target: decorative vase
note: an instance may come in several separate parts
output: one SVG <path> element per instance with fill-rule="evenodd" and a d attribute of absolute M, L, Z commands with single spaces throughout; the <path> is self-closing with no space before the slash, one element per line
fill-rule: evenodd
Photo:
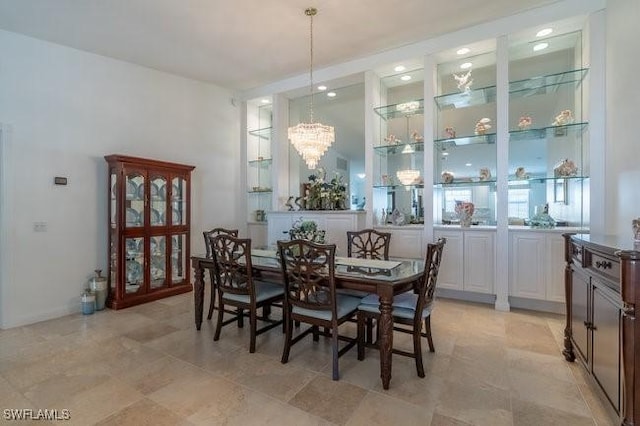
<path fill-rule="evenodd" d="M 640 242 L 640 216 L 639 218 L 633 219 L 632 222 L 633 237 L 635 242 Z"/>

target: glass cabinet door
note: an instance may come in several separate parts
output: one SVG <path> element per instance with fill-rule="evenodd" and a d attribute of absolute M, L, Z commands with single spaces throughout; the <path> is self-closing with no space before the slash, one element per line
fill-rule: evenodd
<path fill-rule="evenodd" d="M 149 189 L 150 211 L 150 224 L 152 227 L 157 226 L 167 226 L 167 200 L 167 177 L 151 171 L 149 179 Z"/>
<path fill-rule="evenodd" d="M 142 237 L 124 238 L 125 246 L 126 267 L 125 276 L 125 291 L 127 294 L 132 293 L 136 293 L 143 290 L 145 257 L 145 247 L 144 243 L 145 239 Z"/>
<path fill-rule="evenodd" d="M 162 287 L 167 286 L 167 236 L 155 236 L 150 238 L 150 246 L 149 250 L 150 254 L 150 286 L 152 290 Z"/>
<path fill-rule="evenodd" d="M 139 228 L 144 226 L 145 197 L 146 193 L 145 184 L 145 176 L 144 172 L 133 170 L 126 170 L 124 185 L 125 193 L 125 203 L 126 207 L 125 216 L 125 228 Z"/>
<path fill-rule="evenodd" d="M 170 244 L 171 272 L 171 283 L 174 284 L 184 282 L 188 271 L 186 254 L 187 240 L 187 235 L 183 233 L 179 234 L 171 235 Z"/>
<path fill-rule="evenodd" d="M 442 57 L 447 59 L 437 65 L 437 95 L 435 99 L 434 154 L 434 222 L 440 224 L 459 223 L 460 218 L 456 206 L 461 202 L 473 203 L 474 207 L 471 224 L 496 225 L 496 186 L 497 166 L 496 131 L 496 59 L 495 52 L 476 54 L 476 48 L 471 48 L 467 53 L 443 52 Z"/>
<path fill-rule="evenodd" d="M 181 177 L 174 177 L 172 180 L 171 209 L 171 220 L 170 224 L 174 226 L 179 225 L 186 225 L 186 202 L 187 204 L 186 195 L 186 180 Z"/>
<path fill-rule="evenodd" d="M 530 28 L 514 36 L 509 51 L 509 224 L 547 228 L 557 226 L 581 226 L 585 224 L 583 209 L 584 195 L 588 188 L 588 173 L 585 158 L 588 123 L 583 112 L 583 94 L 584 80 L 589 74 L 582 64 L 582 39 L 580 31 L 545 37 L 536 37 L 536 30 Z"/>

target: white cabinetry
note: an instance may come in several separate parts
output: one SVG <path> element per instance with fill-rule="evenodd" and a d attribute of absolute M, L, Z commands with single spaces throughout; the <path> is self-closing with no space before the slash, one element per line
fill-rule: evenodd
<path fill-rule="evenodd" d="M 517 297 L 550 301 L 555 302 L 564 302 L 564 266 L 563 262 L 564 242 L 561 232 L 555 231 L 530 231 L 526 230 L 516 231 L 511 230 L 510 235 L 510 258 L 509 269 L 510 295 Z"/>
<path fill-rule="evenodd" d="M 268 245 L 275 246 L 278 240 L 289 240 L 288 232 L 292 227 L 293 223 L 299 220 L 308 221 L 314 221 L 319 229 L 326 231 L 325 237 L 326 243 L 336 244 L 336 255 L 341 256 L 347 256 L 347 241 L 346 232 L 360 230 L 364 228 L 365 218 L 365 212 L 359 211 L 345 211 L 304 211 L 268 212 Z"/>
<path fill-rule="evenodd" d="M 406 226 L 400 227 L 386 226 L 382 227 L 376 228 L 377 231 L 391 233 L 392 236 L 390 241 L 389 256 L 399 258 L 409 258 L 420 259 L 424 258 L 426 245 L 423 242 L 423 227 Z"/>
<path fill-rule="evenodd" d="M 441 288 L 491 294 L 494 293 L 495 237 L 495 231 L 474 229 L 466 230 L 459 228 L 440 228 L 435 230 L 434 234 L 435 240 L 442 237 L 447 239 L 439 274 L 438 285 Z"/>

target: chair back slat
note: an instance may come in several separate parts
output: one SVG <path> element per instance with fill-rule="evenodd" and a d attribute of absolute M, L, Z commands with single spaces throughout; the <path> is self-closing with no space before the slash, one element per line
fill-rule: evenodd
<path fill-rule="evenodd" d="M 203 232 L 204 242 L 205 240 L 206 257 L 210 258 L 212 255 L 211 243 L 211 239 L 216 236 L 223 234 L 230 235 L 236 237 L 238 236 L 238 229 L 228 229 L 220 227 L 217 227 L 211 230 Z"/>
<path fill-rule="evenodd" d="M 304 240 L 295 240 L 291 241 L 278 241 L 278 250 L 285 286 L 285 302 L 293 306 L 309 309 L 333 311 L 333 317 L 336 318 L 335 271 L 335 244 L 324 245 Z"/>
<path fill-rule="evenodd" d="M 428 244 L 426 253 L 424 271 L 418 290 L 418 300 L 416 308 L 416 315 L 415 320 L 419 324 L 422 319 L 421 314 L 422 316 L 423 309 L 430 306 L 434 299 L 434 295 L 444 246 L 446 242 L 446 238 L 439 238 L 436 243 L 432 243 Z"/>
<path fill-rule="evenodd" d="M 212 254 L 214 259 L 216 279 L 219 290 L 223 292 L 248 295 L 253 299 L 254 288 L 252 279 L 251 246 L 251 239 L 242 239 L 226 234 L 220 234 L 211 239 Z"/>
<path fill-rule="evenodd" d="M 348 257 L 362 258 L 384 260 L 388 260 L 389 256 L 389 249 L 391 233 L 379 232 L 372 229 L 366 229 L 359 231 L 347 231 L 348 249 Z"/>

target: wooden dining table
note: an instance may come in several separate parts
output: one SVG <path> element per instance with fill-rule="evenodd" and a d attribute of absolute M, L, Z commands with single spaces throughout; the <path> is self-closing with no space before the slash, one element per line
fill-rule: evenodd
<path fill-rule="evenodd" d="M 415 259 L 393 259 L 389 261 L 378 261 L 368 262 L 364 259 L 341 258 L 336 257 L 335 283 L 337 287 L 378 294 L 380 302 L 380 318 L 378 324 L 379 329 L 380 375 L 384 389 L 388 389 L 391 378 L 393 337 L 393 327 L 392 306 L 394 295 L 413 289 L 422 276 L 424 268 L 424 261 Z M 214 268 L 213 259 L 204 255 L 197 255 L 190 257 L 195 276 L 194 285 L 195 317 L 196 329 L 200 330 L 203 318 L 204 290 L 204 270 Z M 283 282 L 281 268 L 274 251 L 262 250 L 253 250 L 252 255 L 252 267 L 260 273 L 262 278 L 274 282 Z"/>

